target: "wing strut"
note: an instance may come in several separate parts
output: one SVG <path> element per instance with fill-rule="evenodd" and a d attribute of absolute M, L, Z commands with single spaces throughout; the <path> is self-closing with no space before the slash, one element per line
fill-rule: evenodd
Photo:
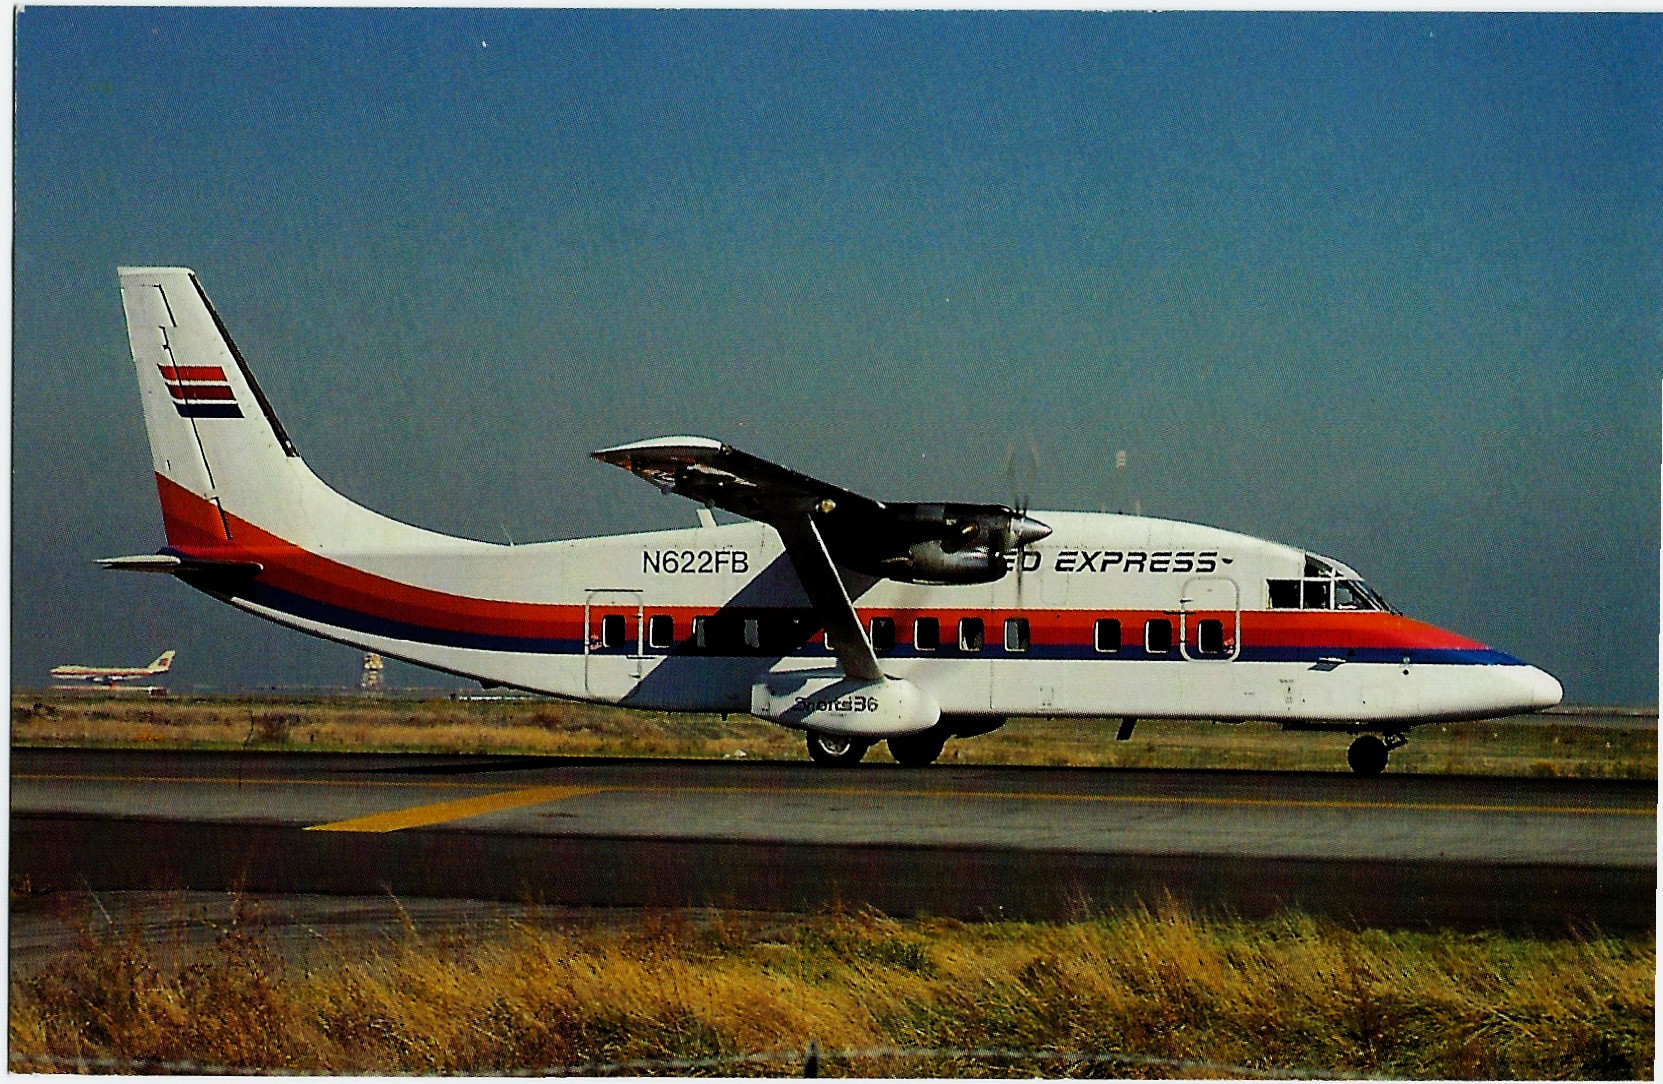
<path fill-rule="evenodd" d="M 884 678 L 868 636 L 860 622 L 846 588 L 827 550 L 820 532 L 807 510 L 776 517 L 771 523 L 780 534 L 800 580 L 815 610 L 822 620 L 828 644 L 837 656 L 847 677 L 865 681 L 878 681 Z"/>

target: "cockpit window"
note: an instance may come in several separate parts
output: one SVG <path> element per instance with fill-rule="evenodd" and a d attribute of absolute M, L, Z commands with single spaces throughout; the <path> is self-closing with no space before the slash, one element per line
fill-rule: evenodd
<path fill-rule="evenodd" d="M 1379 592 L 1361 581 L 1349 581 L 1357 590 L 1369 600 L 1374 609 L 1395 614 L 1400 612 L 1383 598 Z"/>
<path fill-rule="evenodd" d="M 1335 610 L 1396 612 L 1379 594 L 1362 581 L 1336 579 L 1325 575 L 1299 579 L 1268 580 L 1268 598 L 1271 609 Z"/>
<path fill-rule="evenodd" d="M 1341 581 L 1335 585 L 1335 595 L 1334 608 L 1341 610 L 1359 610 L 1372 608 L 1364 597 L 1356 591 L 1352 582 L 1348 581 Z"/>
<path fill-rule="evenodd" d="M 1337 570 L 1330 564 L 1312 555 L 1307 553 L 1304 574 L 1306 578 L 1336 578 L 1338 574 Z"/>

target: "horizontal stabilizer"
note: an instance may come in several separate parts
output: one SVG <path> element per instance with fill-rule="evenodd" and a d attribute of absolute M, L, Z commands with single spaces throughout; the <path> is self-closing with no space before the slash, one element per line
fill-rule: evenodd
<path fill-rule="evenodd" d="M 239 585 L 259 574 L 264 567 L 258 562 L 188 558 L 166 553 L 98 559 L 97 563 L 103 568 L 120 571 L 159 572 L 172 574 L 189 584 L 210 592 Z"/>
<path fill-rule="evenodd" d="M 122 571 L 174 573 L 183 562 L 181 558 L 165 554 L 144 554 L 98 559 L 96 563 L 105 569 Z"/>

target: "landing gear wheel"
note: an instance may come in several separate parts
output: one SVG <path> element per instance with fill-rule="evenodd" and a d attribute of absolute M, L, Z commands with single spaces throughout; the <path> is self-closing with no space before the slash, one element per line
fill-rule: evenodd
<path fill-rule="evenodd" d="M 814 731 L 807 733 L 807 745 L 810 758 L 816 763 L 837 766 L 850 766 L 859 762 L 868 750 L 870 743 L 837 735 Z"/>
<path fill-rule="evenodd" d="M 947 735 L 931 729 L 919 734 L 888 738 L 887 743 L 891 756 L 904 767 L 924 767 L 936 761 L 942 753 Z"/>
<path fill-rule="evenodd" d="M 1380 774 L 1387 766 L 1389 749 L 1386 742 L 1377 736 L 1365 734 L 1357 738 L 1351 745 L 1346 756 L 1354 773 L 1361 776 L 1372 776 Z"/>

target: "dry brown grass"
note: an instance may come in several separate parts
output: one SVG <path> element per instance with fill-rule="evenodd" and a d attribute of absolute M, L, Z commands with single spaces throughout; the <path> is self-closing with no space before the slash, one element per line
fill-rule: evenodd
<path fill-rule="evenodd" d="M 346 695 L 329 697 L 235 696 L 153 698 L 130 695 L 17 693 L 12 694 L 13 744 L 223 748 L 248 746 L 326 751 L 351 750 L 649 756 L 720 756 L 745 748 L 748 755 L 790 755 L 801 744 L 791 733 L 748 716 L 670 715 L 545 699 L 480 700 L 375 698 Z"/>
<path fill-rule="evenodd" d="M 544 699 L 481 701 L 358 697 L 145 697 L 128 694 L 91 695 L 20 691 L 12 696 L 13 744 L 221 748 L 251 746 L 303 750 L 371 750 L 461 753 L 523 753 L 665 757 L 803 759 L 802 736 L 746 715 L 662 714 Z M 1016 719 L 991 735 L 949 742 L 942 759 L 947 763 L 1345 771 L 1346 735 L 1284 732 L 1272 724 L 1218 724 L 1188 721 L 1145 721 L 1128 743 L 1113 740 L 1118 723 L 1108 719 Z M 1610 727 L 1500 720 L 1489 722 L 1420 727 L 1392 758 L 1392 771 L 1466 774 L 1656 778 L 1657 727 Z M 881 746 L 868 757 L 887 759 Z"/>
<path fill-rule="evenodd" d="M 14 1068 L 74 1067 L 73 1058 L 116 1059 L 96 1065 L 142 1072 L 165 1064 L 320 1073 L 495 1073 L 672 1059 L 671 1065 L 626 1065 L 629 1074 L 793 1075 L 810 1040 L 825 1054 L 826 1075 L 907 1076 L 1025 1075 L 1228 1076 L 1306 1072 L 1376 1074 L 1412 1078 L 1641 1078 L 1653 1073 L 1655 950 L 1649 939 L 1530 940 L 1491 935 L 1357 931 L 1299 916 L 1254 923 L 1205 921 L 1169 908 L 1056 924 L 966 924 L 940 919 L 901 921 L 870 913 L 829 913 L 799 919 L 677 913 L 558 923 L 523 918 L 424 934 L 411 927 L 375 945 L 334 945 L 306 967 L 285 960 L 252 922 L 225 923 L 206 947 L 151 944 L 92 913 L 74 953 L 11 980 L 10 1039 Z M 1026 1051 L 1005 1057 L 947 1053 L 841 1058 L 835 1051 Z"/>

